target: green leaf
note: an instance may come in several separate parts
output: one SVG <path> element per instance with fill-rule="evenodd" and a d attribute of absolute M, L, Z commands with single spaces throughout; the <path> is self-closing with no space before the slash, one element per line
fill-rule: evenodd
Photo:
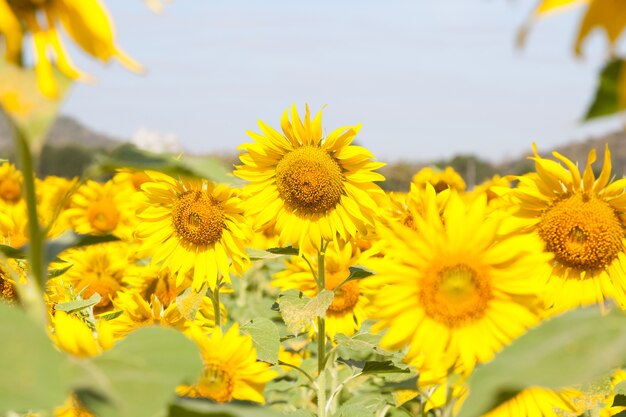
<path fill-rule="evenodd" d="M 316 297 L 312 299 L 297 290 L 292 289 L 284 292 L 279 295 L 278 303 L 282 317 L 289 331 L 293 334 L 298 334 L 303 328 L 307 326 L 317 317 L 324 317 L 328 308 L 333 301 L 334 295 L 333 291 L 323 290 Z"/>
<path fill-rule="evenodd" d="M 364 268 L 355 266 L 351 266 L 353 267 L 349 267 L 350 274 L 346 280 L 346 281 L 359 280 L 370 276 L 374 273 Z"/>
<path fill-rule="evenodd" d="M 71 386 L 71 376 L 69 362 L 65 356 L 55 348 L 42 326 L 36 323 L 19 308 L 0 304 L 0 337 L 2 341 L 0 345 L 0 367 L 3 376 L 0 380 L 0 414 L 12 410 L 18 411 L 37 410 L 51 410 L 55 407 L 62 405 L 66 398 Z"/>
<path fill-rule="evenodd" d="M 622 394 L 617 394 L 614 396 L 614 400 L 612 405 L 613 407 L 620 406 L 626 406 L 626 395 Z"/>
<path fill-rule="evenodd" d="M 195 292 L 191 287 L 187 288 L 180 294 L 176 297 L 176 301 L 177 307 L 182 316 L 186 319 L 190 321 L 194 321 L 205 296 L 206 291 L 204 284 L 199 292 Z"/>
<path fill-rule="evenodd" d="M 48 274 L 48 279 L 51 279 L 62 275 L 66 272 L 73 267 L 73 264 L 69 264 L 69 265 L 62 268 L 54 269 L 49 271 Z"/>
<path fill-rule="evenodd" d="M 115 149 L 107 155 L 100 155 L 96 157 L 96 163 L 93 169 L 95 175 L 99 171 L 110 172 L 122 168 L 132 168 L 138 170 L 155 170 L 173 176 L 206 178 L 214 182 L 230 184 L 235 184 L 241 182 L 228 173 L 228 169 L 217 159 L 208 157 L 194 157 L 176 158 L 171 155 L 154 153 L 142 150 L 131 144 L 124 144 Z"/>
<path fill-rule="evenodd" d="M 268 253 L 279 255 L 295 255 L 295 256 L 299 255 L 298 249 L 291 246 L 274 248 L 267 249 Z"/>
<path fill-rule="evenodd" d="M 54 305 L 55 310 L 65 311 L 63 312 L 71 313 L 85 309 L 100 303 L 101 297 L 98 293 L 94 293 L 89 299 L 79 299 Z"/>
<path fill-rule="evenodd" d="M 626 317 L 623 313 L 614 311 L 604 317 L 597 309 L 588 308 L 571 311 L 546 321 L 519 338 L 497 355 L 493 361 L 477 368 L 469 379 L 470 393 L 459 413 L 459 417 L 465 417 L 482 415 L 497 406 L 506 398 L 516 394 L 527 387 L 536 385 L 551 388 L 556 388 L 589 382 L 621 364 L 626 356 Z"/>
<path fill-rule="evenodd" d="M 409 373 L 411 370 L 400 368 L 394 365 L 392 361 L 359 361 L 348 359 L 338 358 L 338 361 L 343 363 L 358 370 L 364 375 L 369 374 L 401 373 Z"/>
<path fill-rule="evenodd" d="M 385 388 L 392 391 L 403 390 L 416 390 L 417 388 L 418 377 L 417 375 L 401 381 L 391 381 L 385 382 L 384 387 Z"/>
<path fill-rule="evenodd" d="M 249 335 L 252 339 L 257 352 L 257 359 L 276 365 L 278 361 L 278 356 L 280 344 L 280 337 L 278 329 L 272 321 L 266 318 L 258 317 L 240 327 L 241 332 Z"/>
<path fill-rule="evenodd" d="M 145 327 L 132 332 L 127 338 L 121 341 L 110 350 L 97 357 L 83 363 L 84 374 L 78 385 L 77 393 L 82 403 L 98 417 L 122 417 L 153 416 L 165 414 L 169 404 L 175 397 L 175 387 L 182 383 L 193 383 L 201 373 L 202 364 L 197 346 L 178 331 L 163 327 Z"/>
<path fill-rule="evenodd" d="M 622 395 L 626 397 L 626 381 L 620 381 L 614 388 L 614 394 L 617 395 Z"/>
<path fill-rule="evenodd" d="M 373 417 L 374 413 L 364 406 L 359 404 L 350 404 L 348 405 L 344 405 L 340 407 L 335 417 Z"/>
<path fill-rule="evenodd" d="M 620 59 L 614 59 L 607 64 L 601 71 L 595 97 L 586 114 L 583 120 L 590 120 L 598 117 L 607 116 L 625 110 L 625 103 L 621 103 L 620 96 L 620 82 L 626 82 L 626 80 L 622 80 L 622 74 L 624 61 Z"/>
<path fill-rule="evenodd" d="M 278 417 L 279 415 L 275 410 L 250 403 L 238 402 L 234 402 L 226 404 L 219 404 L 203 399 L 190 399 L 184 398 L 182 399 L 177 399 L 175 403 L 170 407 L 168 417 Z"/>
<path fill-rule="evenodd" d="M 26 257 L 26 251 L 22 248 L 14 248 L 10 246 L 6 245 L 0 245 L 0 251 L 6 258 L 17 259 L 25 259 Z"/>
<path fill-rule="evenodd" d="M 45 254 L 47 263 L 57 260 L 58 255 L 64 251 L 71 248 L 77 248 L 111 242 L 118 241 L 121 239 L 113 235 L 81 235 L 71 232 L 67 232 L 57 238 L 47 242 Z"/>

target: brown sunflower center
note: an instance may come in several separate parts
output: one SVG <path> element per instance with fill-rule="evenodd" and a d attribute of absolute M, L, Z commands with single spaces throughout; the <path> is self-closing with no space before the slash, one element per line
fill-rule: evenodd
<path fill-rule="evenodd" d="M 335 313 L 343 313 L 352 311 L 358 302 L 360 294 L 359 285 L 358 281 L 354 280 L 344 284 L 336 291 L 332 302 L 328 310 Z M 331 271 L 325 278 L 325 288 L 328 290 L 333 290 L 349 276 L 349 270 L 332 273 Z"/>
<path fill-rule="evenodd" d="M 174 228 L 182 240 L 197 245 L 209 245 L 219 240 L 225 227 L 225 217 L 223 209 L 217 200 L 208 195 L 204 192 L 195 190 L 197 191 L 189 191 L 180 195 L 174 204 L 172 214 L 172 220 Z"/>
<path fill-rule="evenodd" d="M 14 179 L 8 178 L 0 181 L 0 198 L 6 202 L 15 203 L 19 201 L 21 197 L 21 186 L 19 182 Z"/>
<path fill-rule="evenodd" d="M 50 3 L 50 0 L 7 0 L 10 7 L 16 12 L 31 12 L 41 8 Z"/>
<path fill-rule="evenodd" d="M 481 318 L 485 313 L 492 296 L 491 288 L 488 277 L 473 267 L 461 263 L 453 266 L 436 269 L 424 277 L 419 297 L 427 315 L 431 318 L 449 327 L 457 327 L 474 320 Z"/>
<path fill-rule="evenodd" d="M 116 207 L 114 202 L 110 199 L 105 198 L 91 203 L 88 207 L 86 213 L 87 218 L 91 226 L 97 231 L 101 233 L 105 233 L 113 231 L 118 225 L 120 218 L 120 213 Z"/>
<path fill-rule="evenodd" d="M 198 385 L 198 392 L 204 397 L 210 398 L 217 402 L 223 403 L 231 400 L 234 389 L 234 381 L 232 376 L 228 369 L 221 363 L 211 363 L 205 366 L 201 379 Z"/>
<path fill-rule="evenodd" d="M 322 214 L 332 209 L 340 202 L 344 189 L 344 178 L 339 164 L 323 149 L 311 146 L 304 146 L 285 155 L 278 164 L 276 168 L 276 187 L 287 208 L 296 212 L 306 215 L 317 215 Z"/>
<path fill-rule="evenodd" d="M 17 294 L 14 285 L 10 282 L 9 278 L 8 273 L 5 269 L 4 266 L 0 266 L 0 301 L 10 304 L 16 303 L 17 299 Z"/>
<path fill-rule="evenodd" d="M 565 266 L 582 270 L 597 270 L 605 268 L 611 263 L 624 248 L 622 243 L 623 233 L 623 228 L 618 216 L 610 205 L 596 197 L 580 194 L 574 194 L 568 198 L 558 201 L 545 211 L 538 226 L 538 233 L 546 243 L 546 249 L 554 253 L 556 261 Z"/>

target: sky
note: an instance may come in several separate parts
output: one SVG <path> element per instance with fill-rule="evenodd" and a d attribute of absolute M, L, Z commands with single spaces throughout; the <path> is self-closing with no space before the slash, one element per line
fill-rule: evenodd
<path fill-rule="evenodd" d="M 493 162 L 529 153 L 532 141 L 546 151 L 558 145 L 622 128 L 622 120 L 614 117 L 583 125 L 580 120 L 594 94 L 597 74 L 607 50 L 602 35 L 594 34 L 586 44 L 584 61 L 574 58 L 571 49 L 581 12 L 568 12 L 540 22 L 529 35 L 525 49 L 515 48 L 515 35 L 535 2 L 531 0 L 174 0 L 160 16 L 150 12 L 140 0 L 106 0 L 106 4 L 116 24 L 118 45 L 148 68 L 147 75 L 139 76 L 123 69 L 118 63 L 103 65 L 72 49 L 76 64 L 97 78 L 97 83 L 75 85 L 61 110 L 98 131 L 129 139 L 139 128 L 176 135 L 189 153 L 236 152 L 237 146 L 250 140 L 245 131 L 258 131 L 258 119 L 279 130 L 281 114 L 294 103 L 302 111 L 307 102 L 314 113 L 323 108 L 325 133 L 350 125 L 363 124 L 357 140 L 379 159 L 386 161 L 409 160 L 424 161 L 449 157 L 462 153 L 474 153 Z"/>

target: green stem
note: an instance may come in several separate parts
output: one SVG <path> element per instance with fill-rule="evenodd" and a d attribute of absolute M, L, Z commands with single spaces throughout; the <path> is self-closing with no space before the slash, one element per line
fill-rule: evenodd
<path fill-rule="evenodd" d="M 34 170 L 36 165 L 36 156 L 31 151 L 27 138 L 20 129 L 13 125 L 13 136 L 19 162 L 23 177 L 23 185 L 27 208 L 29 241 L 28 252 L 30 267 L 30 273 L 32 277 L 23 293 L 24 298 L 20 299 L 28 312 L 40 320 L 47 321 L 46 309 L 42 292 L 45 287 L 46 280 L 44 254 L 44 236 L 40 227 L 37 213 Z"/>
<path fill-rule="evenodd" d="M 325 317 L 318 317 L 318 333 L 317 337 L 318 343 L 318 393 L 317 397 L 318 405 L 318 417 L 326 417 L 326 383 L 325 360 L 326 340 Z M 323 245 L 322 247 L 318 252 L 318 294 L 322 292 L 325 288 L 325 255 Z"/>
<path fill-rule="evenodd" d="M 214 309 L 214 327 L 219 328 L 220 332 L 222 330 L 221 325 L 221 315 L 219 295 L 221 284 L 221 278 L 218 278 L 215 289 L 214 290 L 211 299 Z"/>

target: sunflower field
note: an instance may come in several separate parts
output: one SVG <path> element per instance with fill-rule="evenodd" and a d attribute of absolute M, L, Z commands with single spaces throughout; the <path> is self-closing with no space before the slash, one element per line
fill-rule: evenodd
<path fill-rule="evenodd" d="M 361 124 L 327 128 L 319 111 L 293 105 L 274 120 L 262 121 L 239 148 L 239 160 L 231 170 L 208 158 L 154 154 L 127 145 L 98 160 L 80 178 L 36 177 L 35 171 L 47 133 L 71 84 L 89 77 L 73 65 L 58 33 L 62 27 L 73 43 L 99 61 L 117 60 L 135 72 L 144 68 L 117 46 L 110 19 L 99 0 L 0 0 L 0 31 L 5 58 L 0 63 L 0 104 L 11 125 L 17 158 L 0 164 L 0 415 L 8 417 L 405 417 L 565 417 L 626 415 L 626 180 L 613 174 L 610 148 L 591 150 L 586 161 L 573 161 L 561 154 L 541 155 L 532 143 L 533 172 L 522 175 L 497 176 L 471 189 L 454 169 L 416 171 L 407 193 L 383 191 L 382 163 L 365 147 L 356 145 Z M 591 26 L 605 26 L 613 44 L 626 23 L 605 11 L 615 0 L 590 0 L 577 48 Z M 575 1 L 541 1 L 531 21 Z M 34 44 L 34 62 L 22 59 L 26 44 Z"/>

